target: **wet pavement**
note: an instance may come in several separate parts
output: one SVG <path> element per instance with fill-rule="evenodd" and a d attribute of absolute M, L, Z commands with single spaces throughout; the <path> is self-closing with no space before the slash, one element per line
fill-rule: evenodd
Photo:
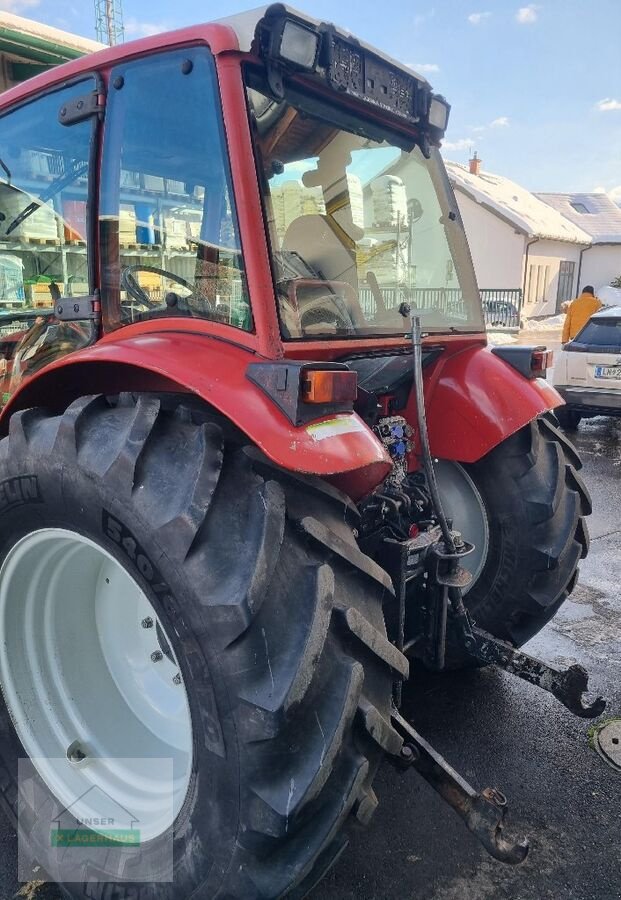
<path fill-rule="evenodd" d="M 614 900 L 621 897 L 621 774 L 609 767 L 589 745 L 589 722 L 574 717 L 548 695 L 493 669 L 442 676 L 418 675 L 404 712 L 416 726 L 476 787 L 496 786 L 509 796 L 511 832 L 529 837 L 532 851 L 524 864 L 513 868 L 490 859 L 453 813 L 414 772 L 398 773 L 385 763 L 374 785 L 381 803 L 370 826 L 357 834 L 336 868 L 312 894 L 312 900 L 377 900 Z M 589 522 L 592 541 L 589 557 L 583 562 L 579 586 L 552 623 L 526 647 L 552 663 L 582 663 L 590 670 L 593 690 L 608 697 L 609 705 L 602 719 L 621 715 L 621 420 L 600 418 L 582 422 L 574 437 L 585 462 L 583 474 L 593 498 L 594 512 Z M 0 822 L 0 900 L 9 899 L 19 887 L 15 879 L 16 841 L 9 828 Z M 49 888 L 34 897 L 56 898 L 57 891 Z"/>

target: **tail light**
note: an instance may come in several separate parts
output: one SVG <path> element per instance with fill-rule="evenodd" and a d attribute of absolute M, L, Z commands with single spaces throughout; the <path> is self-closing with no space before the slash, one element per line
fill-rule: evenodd
<path fill-rule="evenodd" d="M 499 345 L 491 348 L 491 352 L 508 364 L 525 377 L 532 380 L 538 377 L 545 377 L 547 369 L 553 365 L 553 352 L 547 350 L 546 346 L 506 345 Z"/>
<path fill-rule="evenodd" d="M 341 363 L 312 363 L 289 360 L 250 363 L 246 371 L 246 377 L 258 386 L 281 410 L 294 425 L 298 426 L 334 413 L 351 413 L 357 397 L 357 373 Z"/>
<path fill-rule="evenodd" d="M 304 403 L 315 404 L 322 404 L 345 403 L 353 405 L 357 396 L 357 373 L 351 371 L 314 369 L 307 369 L 301 373 L 300 386 L 301 399 Z"/>
<path fill-rule="evenodd" d="M 547 369 L 551 368 L 553 364 L 553 351 L 548 350 L 544 347 L 537 347 L 533 349 L 531 356 L 531 372 L 534 377 L 545 377 Z"/>

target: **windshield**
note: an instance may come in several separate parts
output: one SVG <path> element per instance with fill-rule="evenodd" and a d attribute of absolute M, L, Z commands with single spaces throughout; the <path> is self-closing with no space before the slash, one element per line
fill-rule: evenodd
<path fill-rule="evenodd" d="M 426 160 L 418 147 L 406 152 L 390 143 L 345 130 L 286 102 L 271 99 L 253 86 L 248 92 L 265 205 L 282 332 L 287 339 L 345 336 L 398 335 L 410 330 L 404 302 L 421 315 L 425 332 L 480 331 L 484 329 L 478 293 L 461 220 L 437 150 Z"/>

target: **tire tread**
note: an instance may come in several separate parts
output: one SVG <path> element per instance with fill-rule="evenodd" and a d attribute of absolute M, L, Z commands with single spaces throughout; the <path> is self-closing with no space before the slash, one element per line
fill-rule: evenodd
<path fill-rule="evenodd" d="M 535 420 L 502 444 L 470 470 L 475 480 L 486 485 L 487 503 L 498 504 L 504 510 L 501 521 L 492 523 L 494 528 L 507 530 L 506 543 L 513 528 L 521 529 L 511 540 L 518 554 L 510 569 L 507 559 L 496 558 L 486 565 L 481 577 L 465 598 L 478 626 L 520 646 L 544 626 L 567 598 L 576 584 L 579 560 L 588 553 L 589 539 L 585 517 L 591 512 L 591 500 L 585 484 L 578 472 L 582 463 L 573 445 L 558 428 L 556 417 L 549 412 Z M 507 507 L 507 489 L 524 510 L 517 526 L 515 512 Z M 522 456 L 514 454 L 517 446 L 522 448 Z"/>

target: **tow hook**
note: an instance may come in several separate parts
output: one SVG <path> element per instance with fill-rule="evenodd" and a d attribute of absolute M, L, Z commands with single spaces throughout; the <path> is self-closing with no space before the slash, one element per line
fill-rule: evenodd
<path fill-rule="evenodd" d="M 513 865 L 523 862 L 528 853 L 529 845 L 526 839 L 512 840 L 504 835 L 505 818 L 508 808 L 506 797 L 496 788 L 486 788 L 478 793 L 397 711 L 393 709 L 391 719 L 394 727 L 405 740 L 395 763 L 399 768 L 414 768 L 456 812 L 489 853 L 498 860 Z"/>

